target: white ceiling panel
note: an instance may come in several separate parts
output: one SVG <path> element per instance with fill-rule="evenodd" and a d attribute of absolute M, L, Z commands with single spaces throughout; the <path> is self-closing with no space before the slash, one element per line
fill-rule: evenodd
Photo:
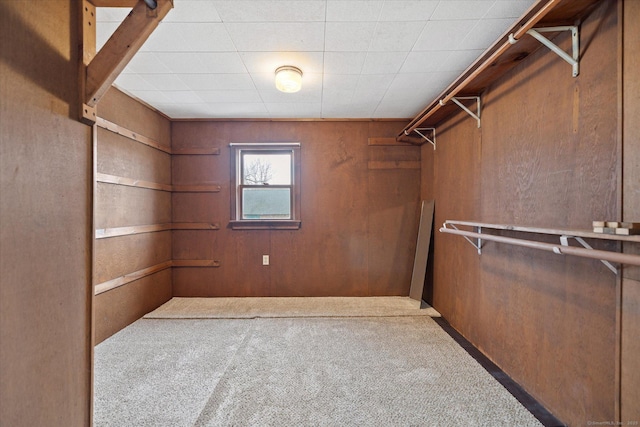
<path fill-rule="evenodd" d="M 283 65 L 292 65 L 304 70 L 303 73 L 322 73 L 324 68 L 323 61 L 323 52 L 241 52 L 240 55 L 247 71 L 251 73 L 268 73 L 270 72 L 274 73 L 277 68 Z"/>
<path fill-rule="evenodd" d="M 376 22 L 327 22 L 325 27 L 324 44 L 324 49 L 326 52 L 339 51 L 346 51 L 357 52 L 368 51 L 370 44 L 375 32 Z"/>
<path fill-rule="evenodd" d="M 367 54 L 366 52 L 326 52 L 324 56 L 324 73 L 345 74 L 360 74 Z"/>
<path fill-rule="evenodd" d="M 200 91 L 225 90 L 255 90 L 255 86 L 251 77 L 249 74 L 236 74 L 218 73 L 216 74 L 180 74 L 179 77 L 191 90 Z"/>
<path fill-rule="evenodd" d="M 362 67 L 362 74 L 396 74 L 402 66 L 407 56 L 408 52 L 368 52 Z"/>
<path fill-rule="evenodd" d="M 378 22 L 374 34 L 369 50 L 372 51 L 397 52 L 410 51 L 423 30 L 425 23 L 421 21 L 395 22 L 388 22 Z"/>
<path fill-rule="evenodd" d="M 231 23 L 225 25 L 238 51 L 322 51 L 324 47 L 324 23 L 318 22 L 302 23 L 298 22 L 292 23 L 278 23 L 265 22 L 261 23 Z"/>
<path fill-rule="evenodd" d="M 494 0 L 464 0 L 460 1 L 456 0 L 446 0 L 438 2 L 439 3 L 430 19 L 433 20 L 473 20 L 482 18 L 491 8 L 494 4 Z"/>
<path fill-rule="evenodd" d="M 452 51 L 458 49 L 458 46 L 475 26 L 478 21 L 463 20 L 458 21 L 431 21 L 427 22 L 420 36 L 413 47 L 413 51 L 424 51 L 445 50 Z"/>
<path fill-rule="evenodd" d="M 512 19 L 495 19 L 478 21 L 476 25 L 470 31 L 462 42 L 458 45 L 458 49 L 468 50 L 471 49 L 480 49 L 485 48 L 502 35 L 505 30 L 512 23 Z"/>
<path fill-rule="evenodd" d="M 173 118 L 410 118 L 426 106 L 529 8 L 536 0 L 246 0 L 232 1 L 202 0 L 174 0 L 174 7 L 115 81 L 119 88 Z M 128 8 L 97 8 L 97 48 L 101 47 L 129 12 Z M 293 65 L 303 70 L 303 86 L 301 91 L 291 94 L 278 92 L 273 81 L 275 69 L 284 65 Z"/>
<path fill-rule="evenodd" d="M 380 15 L 384 2 L 385 1 L 373 1 L 333 0 L 327 1 L 327 7 L 326 20 L 329 22 L 355 22 L 359 21 L 376 22 Z"/>
<path fill-rule="evenodd" d="M 174 7 L 170 13 L 165 18 L 163 22 L 202 23 L 209 23 L 222 22 L 214 1 L 192 0 L 174 0 Z"/>
<path fill-rule="evenodd" d="M 314 0 L 296 1 L 279 0 L 275 1 L 252 0 L 250 1 L 216 1 L 214 2 L 218 12 L 224 22 L 229 23 L 236 22 L 324 22 L 325 18 L 325 1 Z"/>
<path fill-rule="evenodd" d="M 400 22 L 411 21 L 420 21 L 424 22 L 430 19 L 437 6 L 440 1 L 424 1 L 418 0 L 408 1 L 403 0 L 399 1 L 389 1 L 385 2 L 380 16 L 380 21 L 396 21 Z"/>
<path fill-rule="evenodd" d="M 410 52 L 407 57 L 399 73 L 416 73 L 437 71 L 443 69 L 443 65 L 451 54 L 449 51 L 419 51 L 415 52 Z"/>

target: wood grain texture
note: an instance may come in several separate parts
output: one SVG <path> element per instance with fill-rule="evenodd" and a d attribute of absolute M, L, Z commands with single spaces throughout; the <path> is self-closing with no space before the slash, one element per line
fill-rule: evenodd
<path fill-rule="evenodd" d="M 435 197 L 436 225 L 447 219 L 563 228 L 589 229 L 594 218 L 618 218 L 616 182 L 618 172 L 616 136 L 617 128 L 616 85 L 617 61 L 617 16 L 615 2 L 600 2 L 597 10 L 581 24 L 581 74 L 574 79 L 567 64 L 545 49 L 536 51 L 485 91 L 483 97 L 482 128 L 478 131 L 473 120 L 458 112 L 438 126 L 438 151 L 423 147 L 423 198 Z M 436 233 L 433 306 L 459 331 L 560 419 L 570 425 L 583 425 L 589 420 L 615 420 L 615 392 L 616 280 L 614 275 L 597 261 L 557 255 L 488 242 L 481 256 L 461 237 Z M 616 250 L 618 243 L 597 241 L 593 244 L 597 249 Z M 568 49 L 568 35 L 560 35 L 553 40 Z M 542 241 L 557 241 L 557 237 L 535 236 Z M 502 230 L 501 235 L 514 237 L 512 232 Z"/>
<path fill-rule="evenodd" d="M 97 187 L 96 216 L 96 229 L 130 226 L 140 225 L 159 224 L 171 222 L 171 193 L 140 188 L 119 186 L 102 183 L 98 183 Z"/>
<path fill-rule="evenodd" d="M 637 73 L 640 68 L 640 27 L 636 24 L 640 18 L 640 2 L 627 1 L 622 4 L 624 11 L 623 37 L 622 102 L 623 113 L 622 122 L 622 151 L 623 155 L 622 162 L 623 171 L 622 176 L 622 218 L 626 221 L 640 221 L 640 123 L 637 118 L 640 117 L 640 80 Z M 640 419 L 640 348 L 640 267 L 623 268 L 621 284 L 621 330 L 620 389 L 621 393 L 620 406 L 621 422 L 626 423 Z M 624 244 L 623 251 L 640 255 L 640 244 Z"/>
<path fill-rule="evenodd" d="M 171 269 L 166 269 L 141 279 L 124 286 L 95 296 L 95 316 L 96 322 L 95 339 L 96 345 L 171 299 Z"/>
<path fill-rule="evenodd" d="M 97 156 L 99 172 L 119 176 L 126 176 L 135 170 L 135 178 L 163 184 L 171 184 L 171 176 L 170 172 L 171 160 L 170 154 L 104 129 L 98 127 L 98 138 L 100 142 Z"/>
<path fill-rule="evenodd" d="M 172 265 L 172 261 L 167 261 L 162 263 L 154 265 L 135 271 L 123 275 L 107 281 L 95 285 L 95 295 L 98 295 L 120 287 L 163 270 L 170 268 Z"/>
<path fill-rule="evenodd" d="M 95 243 L 95 251 L 96 259 L 94 267 L 94 279 L 96 283 L 102 283 L 138 270 L 171 260 L 171 230 L 159 232 L 131 235 L 107 239 L 98 239 Z"/>
<path fill-rule="evenodd" d="M 171 221 L 171 190 L 170 124 L 167 119 L 112 87 L 97 106 L 100 115 L 97 145 L 97 181 L 95 211 L 96 256 L 94 263 L 94 279 L 96 294 L 96 341 L 104 339 L 169 299 L 171 295 L 171 275 L 170 271 L 172 226 Z M 102 301 L 120 303 L 120 307 L 104 307 Z M 153 281 L 156 277 L 162 278 L 156 288 Z"/>
<path fill-rule="evenodd" d="M 174 193 L 172 197 L 173 222 L 223 221 L 220 230 L 214 233 L 203 231 L 173 231 L 173 259 L 219 259 L 222 265 L 216 269 L 175 269 L 173 274 L 175 296 L 258 296 L 403 295 L 408 293 L 409 281 L 401 279 L 411 272 L 403 260 L 386 272 L 381 267 L 376 270 L 376 285 L 370 289 L 368 272 L 370 255 L 390 266 L 414 245 L 417 222 L 415 215 L 419 192 L 419 171 L 410 169 L 376 171 L 381 182 L 390 178 L 389 195 L 383 187 L 370 190 L 368 161 L 382 161 L 386 152 L 391 160 L 419 162 L 420 150 L 415 147 L 368 147 L 369 131 L 380 137 L 390 137 L 403 121 L 380 123 L 351 121 L 339 122 L 244 122 L 240 121 L 190 122 L 181 121 L 173 124 L 173 150 L 185 147 L 220 148 L 220 156 L 173 156 L 172 163 L 174 185 L 190 185 L 205 182 L 220 182 L 221 190 L 219 194 Z M 230 217 L 230 162 L 228 144 L 232 142 L 286 142 L 301 141 L 302 227 L 298 230 L 230 230 L 227 222 Z M 374 214 L 376 227 L 370 227 L 370 203 L 376 203 L 380 210 Z M 389 245 L 368 243 L 384 241 L 383 234 L 393 238 L 394 243 Z M 271 266 L 261 266 L 262 254 L 270 254 Z M 381 150 L 379 156 L 370 157 L 370 149 Z"/>
<path fill-rule="evenodd" d="M 8 426 L 66 425 L 81 426 L 90 424 L 91 400 L 91 284 L 91 190 L 92 157 L 91 128 L 77 121 L 80 95 L 78 85 L 80 2 L 53 0 L 44 2 L 0 1 L 0 187 L 0 424 Z"/>

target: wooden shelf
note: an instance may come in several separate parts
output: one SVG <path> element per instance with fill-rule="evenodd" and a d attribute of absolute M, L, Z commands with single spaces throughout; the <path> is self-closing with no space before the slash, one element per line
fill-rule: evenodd
<path fill-rule="evenodd" d="M 577 229 L 565 229 L 547 228 L 501 224 L 495 224 L 467 221 L 453 221 L 447 220 L 444 224 L 448 224 L 473 227 L 480 227 L 489 229 L 515 231 L 540 234 L 547 234 L 551 235 L 579 237 L 606 240 L 612 240 L 632 242 L 640 242 L 640 235 L 621 235 L 613 234 L 595 233 L 589 230 Z"/>
<path fill-rule="evenodd" d="M 583 238 L 640 243 L 640 236 L 636 235 L 629 236 L 595 233 L 588 230 L 578 230 L 521 226 L 485 223 L 472 221 L 460 221 L 446 220 L 440 230 L 440 232 L 462 236 L 477 249 L 478 255 L 482 253 L 483 241 L 491 241 L 553 252 L 559 255 L 566 254 L 600 260 L 604 264 L 617 275 L 617 269 L 610 262 L 640 266 L 640 255 L 593 249 Z M 530 234 L 542 234 L 560 236 L 560 244 L 554 244 L 527 239 L 508 237 L 485 233 L 486 230 L 512 231 Z M 569 246 L 569 239 L 574 239 L 583 247 Z M 459 230 L 458 226 L 475 228 L 476 231 Z M 478 239 L 475 243 L 472 239 Z"/>

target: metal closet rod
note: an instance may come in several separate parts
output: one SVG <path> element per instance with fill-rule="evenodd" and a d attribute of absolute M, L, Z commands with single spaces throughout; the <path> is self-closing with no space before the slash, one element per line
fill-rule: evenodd
<path fill-rule="evenodd" d="M 600 260 L 604 260 L 623 264 L 640 265 L 640 256 L 631 254 L 622 253 L 568 246 L 558 245 L 547 243 L 500 236 L 496 235 L 479 233 L 442 227 L 438 231 L 452 234 L 469 237 L 509 244 L 553 252 L 557 254 L 567 254 Z"/>
<path fill-rule="evenodd" d="M 513 44 L 507 38 L 503 44 L 486 59 L 470 74 L 460 83 L 454 86 L 450 92 L 442 98 L 436 101 L 433 108 L 427 107 L 402 130 L 398 137 L 402 137 L 408 135 L 416 129 L 442 106 L 448 102 L 454 97 L 482 72 L 487 68 Z M 546 4 L 537 11 L 531 18 L 516 31 L 512 33 L 515 40 L 519 39 L 524 35 L 552 10 L 561 0 L 548 0 Z"/>

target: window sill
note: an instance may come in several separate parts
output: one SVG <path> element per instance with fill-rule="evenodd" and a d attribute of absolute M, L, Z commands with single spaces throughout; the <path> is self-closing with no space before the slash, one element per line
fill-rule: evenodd
<path fill-rule="evenodd" d="M 230 228 L 236 230 L 296 230 L 301 228 L 301 220 L 232 220 L 228 223 Z"/>

